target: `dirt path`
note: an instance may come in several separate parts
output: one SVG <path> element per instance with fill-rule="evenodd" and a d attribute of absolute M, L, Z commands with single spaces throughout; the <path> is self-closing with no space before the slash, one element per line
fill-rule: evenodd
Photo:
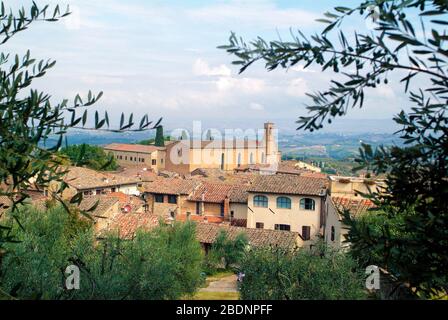
<path fill-rule="evenodd" d="M 214 280 L 212 280 L 206 288 L 203 288 L 198 291 L 202 292 L 238 292 L 237 287 L 237 279 L 236 275 L 230 275 Z"/>

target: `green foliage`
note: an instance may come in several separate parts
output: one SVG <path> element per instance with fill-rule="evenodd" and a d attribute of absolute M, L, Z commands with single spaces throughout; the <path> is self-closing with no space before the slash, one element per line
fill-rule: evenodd
<path fill-rule="evenodd" d="M 163 147 L 164 145 L 164 141 L 165 141 L 163 133 L 163 126 L 158 126 L 156 130 L 155 145 L 156 146 Z"/>
<path fill-rule="evenodd" d="M 60 154 L 67 156 L 71 160 L 72 165 L 77 166 L 86 166 L 89 168 L 96 170 L 103 170 L 110 171 L 117 170 L 119 166 L 111 153 L 106 153 L 103 148 L 96 146 L 85 144 L 79 145 L 73 145 L 65 147 L 60 150 Z"/>
<path fill-rule="evenodd" d="M 122 113 L 119 129 L 109 129 L 109 118 L 107 112 L 102 116 L 95 112 L 92 126 L 88 127 L 88 108 L 99 100 L 103 92 L 95 95 L 90 92 L 83 98 L 79 95 L 75 96 L 72 102 L 66 99 L 56 103 L 51 101 L 51 95 L 31 88 L 33 81 L 49 72 L 56 62 L 52 60 L 44 60 L 38 61 L 32 57 L 29 50 L 23 56 L 0 53 L 0 183 L 3 187 L 0 191 L 0 195 L 7 195 L 13 202 L 13 210 L 29 196 L 24 191 L 37 185 L 41 188 L 47 187 L 51 181 L 61 181 L 65 172 L 59 168 L 63 161 L 54 154 L 62 145 L 64 135 L 70 129 L 76 128 L 80 129 L 103 130 L 119 132 L 124 131 L 140 131 L 154 128 L 160 124 L 161 119 L 152 127 L 147 115 L 142 118 L 137 129 L 132 129 L 134 125 L 133 114 L 126 120 Z M 17 12 L 5 8 L 5 3 L 1 0 L 0 17 L 2 24 L 0 28 L 0 45 L 4 45 L 8 41 L 16 34 L 30 28 L 36 22 L 54 22 L 70 14 L 68 7 L 63 13 L 57 4 L 52 10 L 48 5 L 42 7 L 33 2 L 28 11 L 23 7 Z M 45 142 L 51 137 L 57 137 L 57 142 L 49 147 L 45 147 Z M 5 239 L 0 239 L 0 244 Z"/>
<path fill-rule="evenodd" d="M 266 248 L 252 250 L 245 256 L 240 269 L 245 275 L 240 290 L 242 300 L 287 300 L 310 299 L 332 299 L 336 300 L 347 299 L 363 299 L 368 296 L 364 288 L 363 274 L 357 268 L 356 262 L 344 253 L 332 251 L 328 248 L 320 246 L 312 251 L 304 249 L 295 252 Z"/>
<path fill-rule="evenodd" d="M 300 117 L 297 122 L 300 128 L 311 131 L 322 128 L 325 122 L 331 123 L 333 118 L 345 115 L 351 108 L 363 107 L 365 88 L 375 88 L 381 83 L 388 84 L 395 74 L 401 77 L 400 83 L 413 106 L 410 112 L 402 111 L 393 119 L 402 129 L 397 133 L 403 142 L 402 146 L 372 148 L 369 144 L 362 144 L 358 161 L 360 169 L 365 169 L 378 175 L 385 173 L 387 186 L 381 194 L 365 194 L 384 212 L 385 226 L 399 222 L 398 235 L 384 229 L 384 234 L 378 239 L 364 229 L 354 227 L 355 223 L 349 214 L 345 214 L 345 223 L 351 227 L 350 238 L 356 247 L 372 244 L 378 249 L 378 266 L 389 268 L 398 279 L 416 289 L 418 295 L 429 297 L 448 291 L 448 165 L 448 123 L 447 108 L 448 76 L 447 25 L 448 2 L 437 0 L 366 0 L 354 8 L 336 7 L 333 12 L 327 12 L 321 22 L 327 24 L 321 34 L 308 37 L 301 32 L 292 33 L 292 41 L 266 41 L 260 38 L 248 45 L 232 33 L 229 44 L 221 47 L 238 58 L 234 63 L 241 66 L 241 73 L 257 60 L 263 60 L 267 69 L 287 68 L 302 62 L 305 68 L 311 65 L 321 66 L 322 70 L 332 70 L 346 80 L 341 81 L 332 80 L 328 90 L 308 95 L 312 101 L 307 107 L 310 115 Z M 376 19 L 374 30 L 358 31 L 352 36 L 344 33 L 343 26 L 346 17 L 358 14 L 367 20 Z M 416 17 L 417 23 L 410 20 L 411 15 Z"/>
<path fill-rule="evenodd" d="M 23 229 L 15 225 L 13 231 L 21 242 L 7 245 L 1 268 L 0 281 L 2 290 L 19 299 L 177 299 L 186 294 L 192 296 L 201 283 L 201 271 L 202 253 L 199 243 L 195 240 L 195 226 L 189 223 L 170 226 L 161 226 L 150 232 L 139 231 L 133 240 L 122 241 L 112 233 L 96 244 L 91 225 L 85 223 L 85 219 L 69 215 L 61 206 L 41 212 L 29 207 L 19 207 Z M 67 266 L 74 264 L 80 268 L 80 290 L 64 290 L 65 278 L 64 270 Z"/>
<path fill-rule="evenodd" d="M 234 266 L 240 263 L 244 256 L 244 253 L 248 244 L 248 240 L 245 233 L 241 233 L 236 236 L 233 240 L 228 238 L 228 233 L 224 230 L 220 230 L 218 235 L 210 250 L 206 259 L 206 271 L 210 272 L 215 271 L 221 267 L 224 269 L 228 269 L 229 267 Z"/>

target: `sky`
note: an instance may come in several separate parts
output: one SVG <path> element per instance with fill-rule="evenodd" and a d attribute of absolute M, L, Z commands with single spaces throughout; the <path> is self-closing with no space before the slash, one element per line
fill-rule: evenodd
<path fill-rule="evenodd" d="M 305 70 L 300 65 L 290 69 L 267 72 L 260 63 L 239 76 L 237 68 L 231 64 L 233 57 L 215 47 L 227 43 L 231 30 L 247 40 L 260 36 L 266 39 L 288 39 L 290 28 L 299 29 L 308 35 L 321 31 L 323 25 L 315 20 L 322 17 L 324 12 L 338 5 L 338 1 L 316 0 L 284 1 L 262 0 L 205 1 L 193 0 L 174 1 L 130 0 L 68 0 L 64 1 L 42 0 L 38 4 L 52 3 L 69 4 L 73 14 L 57 23 L 36 23 L 10 40 L 2 49 L 8 52 L 23 54 L 29 48 L 34 57 L 40 59 L 54 58 L 58 64 L 46 75 L 33 85 L 51 94 L 54 101 L 64 98 L 73 98 L 78 93 L 86 95 L 89 89 L 95 92 L 103 91 L 104 95 L 94 109 L 108 110 L 110 117 L 118 123 L 121 112 L 134 112 L 136 116 L 148 114 L 151 119 L 164 118 L 163 123 L 169 127 L 190 126 L 193 120 L 199 120 L 211 126 L 259 127 L 265 121 L 272 121 L 295 127 L 294 121 L 301 115 L 306 115 L 305 104 L 310 101 L 305 93 L 328 88 L 329 81 L 336 76 L 331 72 L 322 72 L 316 66 Z M 355 119 L 391 119 L 407 102 L 398 84 L 391 83 L 368 92 L 365 109 L 352 111 L 347 117 L 356 125 L 363 125 Z M 367 28 L 363 20 L 355 20 L 347 26 L 348 30 Z M 15 1 L 9 2 L 14 6 L 20 3 L 28 7 L 31 1 Z M 357 2 L 343 0 L 346 6 Z"/>

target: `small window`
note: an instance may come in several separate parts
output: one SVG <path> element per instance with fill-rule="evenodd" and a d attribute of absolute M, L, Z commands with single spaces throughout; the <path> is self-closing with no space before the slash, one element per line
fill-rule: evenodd
<path fill-rule="evenodd" d="M 177 196 L 175 195 L 168 195 L 168 203 L 175 204 L 177 203 Z"/>
<path fill-rule="evenodd" d="M 290 225 L 282 224 L 275 224 L 275 230 L 291 231 L 290 230 Z"/>
<path fill-rule="evenodd" d="M 220 204 L 220 216 L 223 217 L 224 217 L 224 204 Z"/>
<path fill-rule="evenodd" d="M 161 164 L 163 164 L 163 157 L 161 160 Z"/>
<path fill-rule="evenodd" d="M 300 209 L 307 210 L 315 210 L 315 201 L 313 199 L 307 198 L 302 198 L 300 201 Z"/>
<path fill-rule="evenodd" d="M 201 214 L 201 204 L 200 202 L 196 202 L 196 214 L 199 215 Z"/>
<path fill-rule="evenodd" d="M 257 222 L 256 224 L 256 228 L 259 229 L 264 229 L 264 223 L 261 222 Z"/>
<path fill-rule="evenodd" d="M 335 228 L 333 225 L 331 228 L 331 241 L 335 241 Z"/>
<path fill-rule="evenodd" d="M 102 190 L 100 189 L 96 189 L 96 195 L 100 195 Z"/>
<path fill-rule="evenodd" d="M 231 211 L 230 213 L 230 217 L 233 218 L 234 218 L 234 211 Z"/>
<path fill-rule="evenodd" d="M 310 236 L 311 228 L 310 226 L 302 226 L 302 236 L 303 240 L 310 240 Z"/>
<path fill-rule="evenodd" d="M 127 156 L 125 156 L 125 160 L 127 160 Z"/>
<path fill-rule="evenodd" d="M 154 198 L 155 200 L 155 202 L 159 203 L 163 203 L 164 201 L 164 196 L 160 194 L 156 194 Z"/>
<path fill-rule="evenodd" d="M 156 159 L 152 159 L 152 165 L 156 165 L 157 162 Z"/>
<path fill-rule="evenodd" d="M 131 155 L 130 160 L 131 161 L 133 161 L 133 157 Z"/>
<path fill-rule="evenodd" d="M 277 208 L 291 209 L 291 199 L 287 197 L 278 197 L 277 200 Z"/>
<path fill-rule="evenodd" d="M 253 203 L 255 207 L 268 207 L 268 198 L 266 196 L 260 195 L 258 195 L 254 197 Z"/>
<path fill-rule="evenodd" d="M 116 188 L 114 186 L 112 189 L 111 187 L 111 192 L 114 192 L 112 193 L 116 192 Z"/>

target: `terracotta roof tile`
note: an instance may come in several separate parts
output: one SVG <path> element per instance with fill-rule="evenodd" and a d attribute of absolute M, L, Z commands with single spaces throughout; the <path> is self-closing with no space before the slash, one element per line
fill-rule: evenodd
<path fill-rule="evenodd" d="M 111 143 L 113 144 L 109 144 L 104 147 L 105 150 L 109 150 L 127 152 L 145 153 L 150 154 L 155 151 L 160 150 L 164 150 L 164 147 L 159 147 L 152 145 L 127 144 Z"/>
<path fill-rule="evenodd" d="M 144 192 L 159 194 L 184 195 L 188 195 L 193 192 L 195 188 L 199 186 L 201 182 L 197 180 L 177 178 L 167 178 L 159 177 L 152 182 L 146 183 L 143 184 L 143 188 Z"/>
<path fill-rule="evenodd" d="M 112 220 L 111 224 L 109 226 L 108 231 L 116 231 L 119 233 L 119 237 L 123 239 L 129 239 L 134 237 L 137 230 L 141 229 L 146 231 L 151 229 L 159 225 L 159 221 L 160 217 L 149 213 L 117 213 Z"/>
<path fill-rule="evenodd" d="M 93 195 L 95 196 L 84 197 L 79 205 L 73 205 L 81 210 L 86 211 L 92 208 L 98 200 L 98 204 L 94 211 L 88 213 L 94 218 L 103 217 L 107 211 L 108 211 L 119 201 L 117 198 L 113 198 L 105 195 Z M 38 200 L 32 201 L 31 205 L 40 210 L 47 210 L 46 203 L 46 199 L 40 199 Z"/>
<path fill-rule="evenodd" d="M 344 197 L 332 197 L 331 199 L 333 203 L 337 210 L 343 211 L 344 210 L 349 210 L 351 214 L 351 215 L 356 216 L 366 212 L 370 209 L 374 208 L 376 207 L 372 201 L 368 199 L 356 199 Z"/>
<path fill-rule="evenodd" d="M 202 184 L 195 189 L 193 193 L 189 198 L 189 200 L 194 201 L 202 201 L 212 203 L 222 203 L 227 197 L 230 202 L 247 203 L 248 196 L 247 191 L 248 186 L 236 184 L 216 183 L 203 182 Z"/>
<path fill-rule="evenodd" d="M 260 229 L 247 228 L 224 225 L 220 225 L 208 223 L 197 223 L 196 228 L 196 237 L 201 243 L 212 244 L 216 239 L 221 229 L 227 232 L 229 239 L 235 239 L 238 234 L 244 233 L 248 236 L 249 244 L 255 247 L 271 246 L 275 246 L 292 249 L 297 245 L 297 241 L 300 236 L 299 233 L 287 231 Z"/>
<path fill-rule="evenodd" d="M 122 185 L 142 183 L 140 177 L 129 177 L 121 175 L 117 175 L 112 173 L 103 172 L 99 172 L 91 169 L 80 167 L 69 167 L 68 172 L 65 176 L 64 179 L 65 182 L 76 189 L 80 190 L 91 189 L 105 187 L 110 187 Z"/>
<path fill-rule="evenodd" d="M 298 176 L 298 175 L 277 174 L 275 175 L 261 175 L 256 178 L 247 191 L 252 192 L 286 194 L 309 195 L 322 196 L 326 187 L 327 182 L 326 179 L 315 178 Z"/>

